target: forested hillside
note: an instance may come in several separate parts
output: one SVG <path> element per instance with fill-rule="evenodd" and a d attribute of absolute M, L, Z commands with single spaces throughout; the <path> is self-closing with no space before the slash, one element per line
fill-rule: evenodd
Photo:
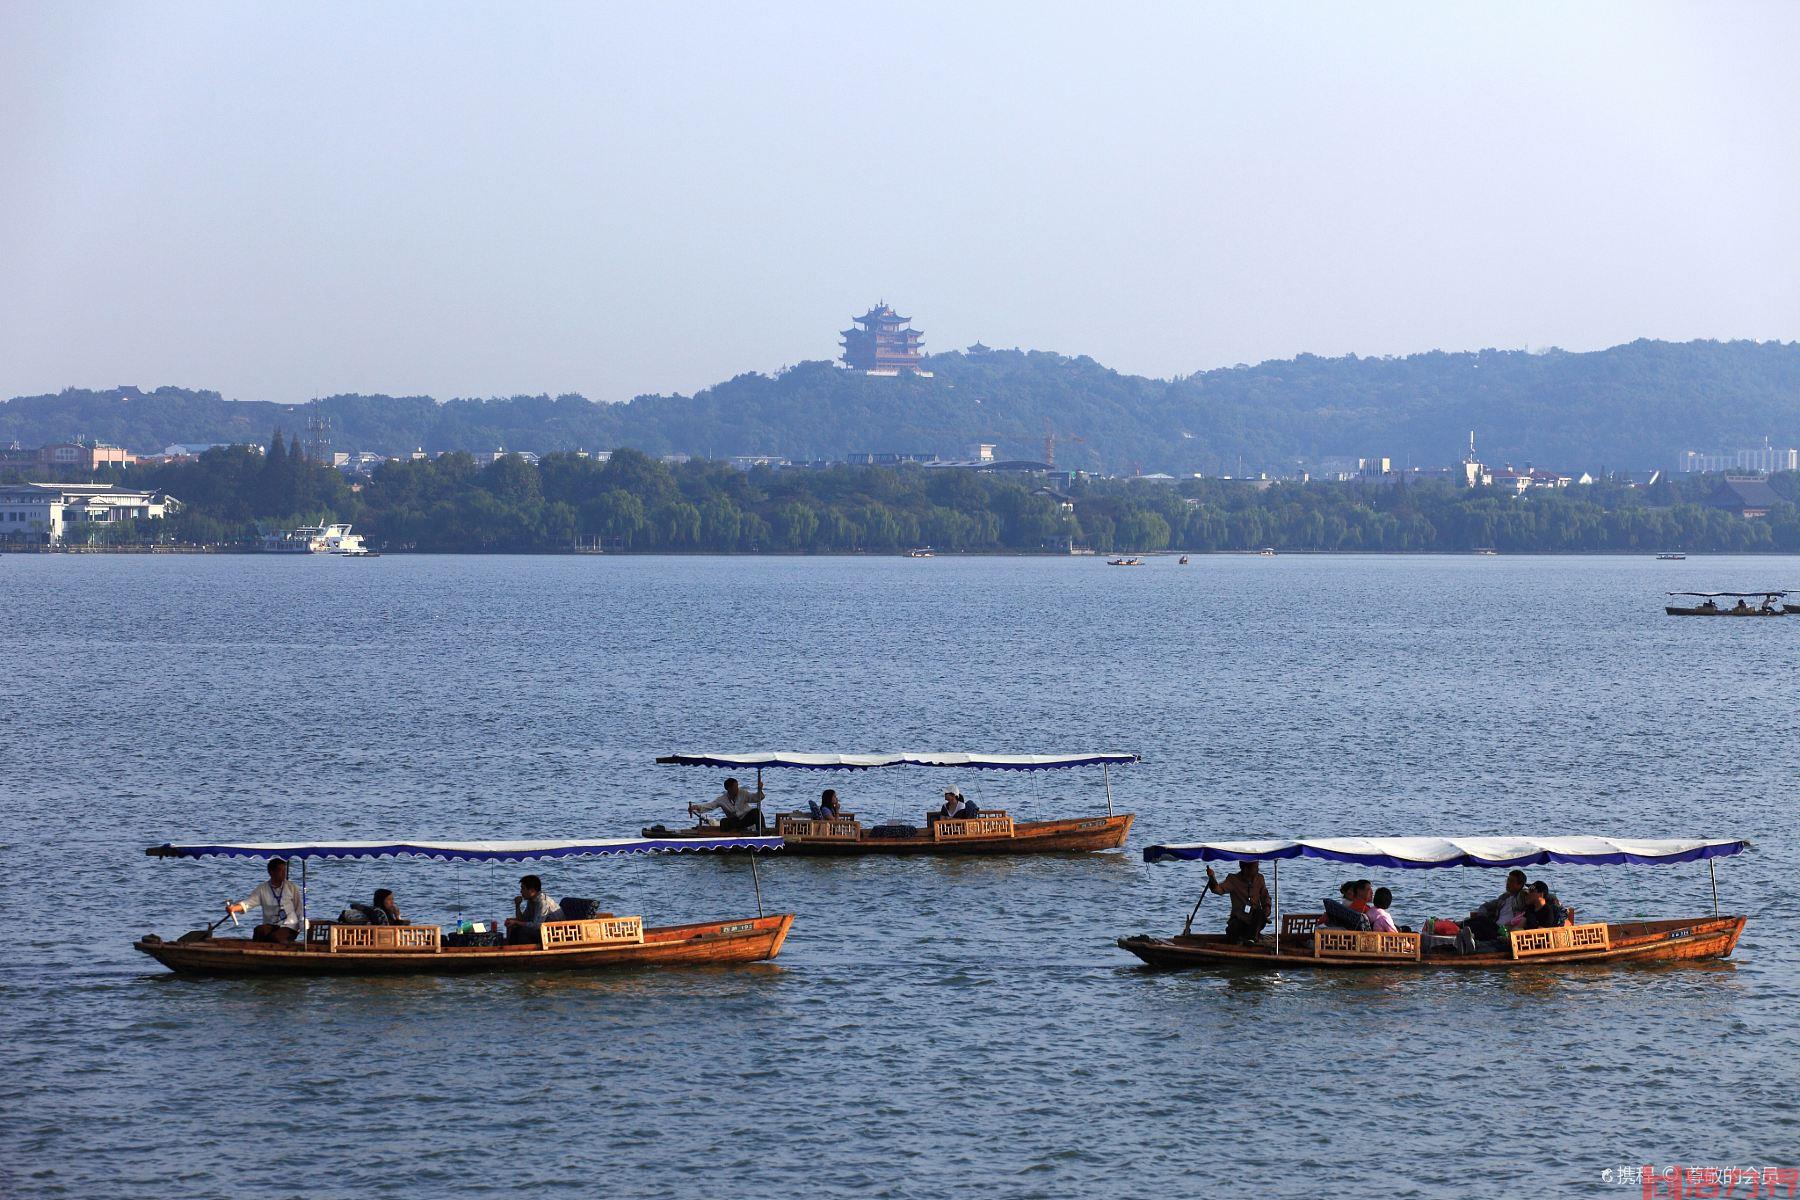
<path fill-rule="evenodd" d="M 1575 469 L 1667 467 L 1682 449 L 1731 449 L 1771 438 L 1779 445 L 1800 445 L 1800 343 L 1639 342 L 1591 353 L 1488 351 L 1372 359 L 1301 357 L 1159 380 L 1117 373 L 1085 357 L 1015 351 L 932 356 L 933 378 L 871 378 L 812 361 L 773 376 L 747 373 L 691 396 L 644 396 L 616 405 L 569 395 L 435 401 L 428 397 L 332 396 L 317 402 L 332 421 L 334 448 L 383 452 L 608 449 L 621 446 L 710 457 L 755 454 L 824 459 L 862 450 L 963 455 L 974 442 L 997 442 L 1002 457 L 1041 458 L 1047 429 L 1056 432 L 1058 464 L 1111 473 L 1276 471 L 1333 456 L 1389 456 L 1400 465 L 1439 465 L 1457 460 L 1472 429 L 1485 460 Z M 151 452 L 170 442 L 259 441 L 273 428 L 303 430 L 308 409 L 165 387 L 149 393 L 130 388 L 16 398 L 0 406 L 0 441 L 30 446 L 83 435 Z"/>

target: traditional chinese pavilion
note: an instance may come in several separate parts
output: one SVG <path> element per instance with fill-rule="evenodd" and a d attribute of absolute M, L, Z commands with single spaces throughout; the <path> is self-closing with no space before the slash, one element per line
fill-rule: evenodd
<path fill-rule="evenodd" d="M 884 303 L 879 303 L 862 316 L 853 318 L 855 327 L 841 332 L 843 348 L 842 361 L 850 368 L 874 374 L 894 375 L 904 371 L 927 375 L 922 369 L 921 332 L 909 327 L 910 318 L 902 317 Z"/>

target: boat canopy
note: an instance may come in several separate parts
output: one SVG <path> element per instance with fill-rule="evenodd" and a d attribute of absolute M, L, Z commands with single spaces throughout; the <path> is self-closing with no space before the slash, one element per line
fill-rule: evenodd
<path fill-rule="evenodd" d="M 1685 591 L 1671 591 L 1666 595 L 1675 596 L 1692 596 L 1708 598 L 1731 597 L 1751 598 L 1756 597 L 1784 597 L 1788 595 L 1788 591 L 1776 590 L 1765 590 L 1763 591 L 1737 592 L 1733 591 L 1709 592 Z"/>
<path fill-rule="evenodd" d="M 1709 839 L 1621 839 L 1583 836 L 1539 838 L 1505 837 L 1442 838 L 1420 837 L 1336 838 L 1287 840 L 1267 839 L 1152 845 L 1143 851 L 1145 861 L 1222 861 L 1309 858 L 1368 866 L 1404 869 L 1463 867 L 1509 867 L 1555 863 L 1571 865 L 1672 864 L 1739 854 L 1748 847 L 1748 841 Z"/>
<path fill-rule="evenodd" d="M 581 839 L 540 841 L 350 841 L 326 843 L 166 844 L 146 848 L 146 855 L 169 858 L 205 858 L 370 859 L 405 856 L 454 861 L 481 861 L 500 862 L 649 853 L 730 850 L 769 851 L 782 849 L 783 841 L 779 836 L 725 836 L 706 838 L 674 838 Z"/>
<path fill-rule="evenodd" d="M 862 770 L 901 766 L 920 766 L 1025 771 L 1133 763 L 1140 760 L 1136 754 L 1109 752 L 1051 755 L 1005 755 L 970 753 L 826 754 L 778 752 L 728 754 L 674 754 L 657 757 L 659 764 L 735 769 L 794 768 L 817 770 Z"/>

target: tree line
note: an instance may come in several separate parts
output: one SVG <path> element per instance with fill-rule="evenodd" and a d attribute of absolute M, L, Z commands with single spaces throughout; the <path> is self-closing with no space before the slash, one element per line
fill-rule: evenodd
<path fill-rule="evenodd" d="M 925 544 L 947 552 L 1051 552 L 1081 545 L 1100 552 L 1217 551 L 1466 551 L 1487 547 L 1510 552 L 1687 551 L 1800 551 L 1800 476 L 1774 475 L 1770 483 L 1785 500 L 1762 520 L 1704 505 L 1717 478 L 1667 479 L 1646 490 L 1613 481 L 1516 495 L 1446 483 L 1256 482 L 1207 478 L 1165 482 L 1077 477 L 1063 492 L 1045 485 L 1046 477 L 915 466 L 740 470 L 726 463 L 700 460 L 671 464 L 625 448 L 606 460 L 569 453 L 548 455 L 536 464 L 513 454 L 484 465 L 466 453 L 388 462 L 361 480 L 306 460 L 295 443 L 276 435 L 263 453 L 241 446 L 211 450 L 191 462 L 129 467 L 107 476 L 132 486 L 160 489 L 182 501 L 181 513 L 163 522 L 95 528 L 95 538 L 251 545 L 264 533 L 325 520 L 352 522 L 376 549 L 440 552 L 556 552 L 584 545 L 634 552 L 889 553 Z"/>

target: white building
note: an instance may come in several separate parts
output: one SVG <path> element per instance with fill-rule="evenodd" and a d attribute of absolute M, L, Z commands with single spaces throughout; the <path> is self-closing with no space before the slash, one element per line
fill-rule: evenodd
<path fill-rule="evenodd" d="M 163 494 L 102 484 L 27 483 L 0 487 L 0 540 L 38 544 L 62 544 L 73 526 L 136 519 L 160 519 L 180 509 L 180 502 Z"/>

